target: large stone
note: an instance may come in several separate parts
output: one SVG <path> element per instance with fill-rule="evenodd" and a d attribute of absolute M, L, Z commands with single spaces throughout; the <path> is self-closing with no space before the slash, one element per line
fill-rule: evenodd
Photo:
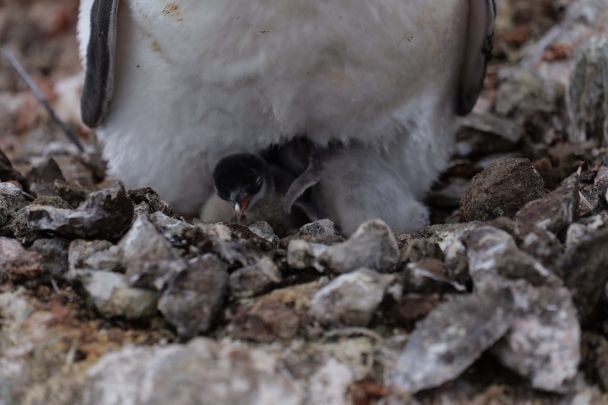
<path fill-rule="evenodd" d="M 561 285 L 560 279 L 533 257 L 518 248 L 512 236 L 506 232 L 489 226 L 484 226 L 468 232 L 464 238 L 467 250 L 469 272 L 477 288 L 485 288 L 487 284 L 493 285 L 497 276 L 513 280 L 523 279 L 534 285 Z"/>
<path fill-rule="evenodd" d="M 502 216 L 512 217 L 527 203 L 544 196 L 544 181 L 528 159 L 509 158 L 498 161 L 473 178 L 470 189 L 463 199 L 461 206 L 461 212 L 466 222 L 475 220 L 486 221 Z"/>
<path fill-rule="evenodd" d="M 191 337 L 209 330 L 223 303 L 228 285 L 228 279 L 227 266 L 214 255 L 209 254 L 188 263 L 188 267 L 173 280 L 161 299 L 158 307 L 165 319 L 175 327 L 179 335 L 185 337 Z"/>
<path fill-rule="evenodd" d="M 399 261 L 400 253 L 396 239 L 389 227 L 383 222 L 379 220 L 373 220 L 362 224 L 352 236 L 345 242 L 329 246 L 297 240 L 291 241 L 288 246 L 288 263 L 291 267 L 299 269 L 312 267 L 322 271 L 327 270 L 340 274 L 363 268 L 384 272 L 394 269 Z"/>
<path fill-rule="evenodd" d="M 534 388 L 554 392 L 567 392 L 571 381 L 577 374 L 580 357 L 581 332 L 576 312 L 570 293 L 564 288 L 545 287 L 535 288 L 523 283 L 519 283 L 511 288 L 514 295 L 513 305 L 514 317 L 511 327 L 505 338 L 498 343 L 493 351 L 503 364 L 529 380 Z"/>
<path fill-rule="evenodd" d="M 20 208 L 24 207 L 30 202 L 30 198 L 18 187 L 11 183 L 3 182 L 5 183 L 0 183 L 0 228 L 9 222 L 11 218 Z"/>
<path fill-rule="evenodd" d="M 139 287 L 161 290 L 177 275 L 186 268 L 185 262 L 171 244 L 158 230 L 151 222 L 147 213 L 143 212 L 139 214 L 128 232 L 121 240 L 118 245 L 123 253 L 123 260 L 126 270 L 126 274 L 130 284 Z"/>
<path fill-rule="evenodd" d="M 103 316 L 108 318 L 121 317 L 132 320 L 144 319 L 155 315 L 159 294 L 153 291 L 129 287 L 125 275 L 117 273 L 104 271 L 79 271 L 74 274 L 73 279 L 81 283 L 90 301 L 96 310 Z"/>
<path fill-rule="evenodd" d="M 230 276 L 230 289 L 232 294 L 239 297 L 249 297 L 261 294 L 265 292 L 282 281 L 282 276 L 276 264 L 268 257 L 262 257 L 256 264 L 244 267 L 233 272 Z"/>
<path fill-rule="evenodd" d="M 385 275 L 366 269 L 361 269 L 356 271 L 342 275 L 338 277 L 320 290 L 314 295 L 311 305 L 311 315 L 320 322 L 333 327 L 346 326 L 367 326 L 371 321 L 377 309 L 384 297 L 387 288 L 395 277 Z"/>
<path fill-rule="evenodd" d="M 512 321 L 511 294 L 503 289 L 485 291 L 477 294 L 457 297 L 442 304 L 426 318 L 418 323 L 406 346 L 399 356 L 395 368 L 390 375 L 387 383 L 399 389 L 412 393 L 439 386 L 456 378 L 471 365 L 488 349 L 507 333 Z"/>
<path fill-rule="evenodd" d="M 281 370 L 282 365 L 275 356 L 258 349 L 250 349 L 238 344 L 217 342 L 201 338 L 192 341 L 187 345 L 171 345 L 163 347 L 127 347 L 118 352 L 107 355 L 88 371 L 88 381 L 83 393 L 81 404 L 113 405 L 118 404 L 177 404 L 181 405 L 194 404 L 264 404 L 301 405 L 303 396 L 298 385 L 294 384 Z"/>
<path fill-rule="evenodd" d="M 51 233 L 69 239 L 103 239 L 114 240 L 123 235 L 132 221 L 133 213 L 133 207 L 122 186 L 118 185 L 99 191 L 91 193 L 87 198 L 78 208 L 73 210 L 41 205 L 31 205 L 25 208 L 25 218 L 27 229 L 23 232 L 28 231 Z"/>
<path fill-rule="evenodd" d="M 567 105 L 572 127 L 571 139 L 578 141 L 593 140 L 600 145 L 608 146 L 608 36 L 604 33 L 588 39 L 584 45 L 579 45 L 579 49 L 576 55 L 567 98 Z"/>

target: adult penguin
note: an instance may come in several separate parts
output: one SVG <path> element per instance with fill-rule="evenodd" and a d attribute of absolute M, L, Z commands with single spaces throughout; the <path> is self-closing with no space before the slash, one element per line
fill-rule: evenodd
<path fill-rule="evenodd" d="M 479 95 L 490 50 L 495 13 L 494 0 L 166 0 L 82 0 L 78 27 L 81 57 L 86 71 L 82 100 L 82 118 L 86 125 L 97 129 L 111 173 L 131 187 L 152 186 L 182 214 L 195 214 L 213 191 L 213 170 L 220 158 L 237 153 L 256 153 L 274 144 L 284 144 L 302 133 L 320 149 L 335 141 L 348 145 L 351 141 L 377 151 L 404 180 L 414 205 L 424 195 L 450 156 L 456 116 L 469 113 Z M 395 205 L 387 200 L 387 209 Z"/>

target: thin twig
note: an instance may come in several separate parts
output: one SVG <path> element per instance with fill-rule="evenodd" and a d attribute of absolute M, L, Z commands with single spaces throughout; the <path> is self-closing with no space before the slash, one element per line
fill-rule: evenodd
<path fill-rule="evenodd" d="M 59 126 L 71 143 L 75 145 L 80 152 L 84 152 L 84 148 L 78 139 L 76 135 L 68 126 L 57 114 L 51 106 L 48 100 L 30 75 L 14 53 L 4 47 L 0 46 L 0 51 L 6 58 L 18 74 L 24 81 L 37 99 L 44 107 L 50 115 L 52 120 Z"/>

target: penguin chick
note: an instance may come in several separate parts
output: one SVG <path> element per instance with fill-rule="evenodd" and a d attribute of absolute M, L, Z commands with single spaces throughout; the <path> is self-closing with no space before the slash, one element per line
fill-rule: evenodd
<path fill-rule="evenodd" d="M 216 194 L 209 198 L 203 209 L 201 217 L 204 222 L 235 222 L 247 225 L 259 221 L 267 221 L 276 233 L 283 234 L 298 226 L 298 215 L 286 214 L 283 209 L 283 198 L 291 182 L 295 177 L 279 167 L 268 163 L 263 157 L 253 154 L 236 154 L 223 158 L 214 169 L 213 178 Z M 301 205 L 294 202 L 297 208 Z"/>
<path fill-rule="evenodd" d="M 313 150 L 309 166 L 303 173 L 292 182 L 284 198 L 284 210 L 288 213 L 305 192 L 310 189 L 309 202 L 320 214 L 332 220 L 341 230 L 347 236 L 355 232 L 361 223 L 371 219 L 382 219 L 397 233 L 412 232 L 428 224 L 429 218 L 428 210 L 413 197 L 406 181 L 376 152 L 356 145 L 322 150 Z"/>
<path fill-rule="evenodd" d="M 269 166 L 263 158 L 253 154 L 236 154 L 223 158 L 216 166 L 213 173 L 213 179 L 216 192 L 221 199 L 228 202 L 232 205 L 235 219 L 240 221 L 247 209 L 254 206 L 257 202 L 269 195 L 274 188 L 274 180 Z"/>

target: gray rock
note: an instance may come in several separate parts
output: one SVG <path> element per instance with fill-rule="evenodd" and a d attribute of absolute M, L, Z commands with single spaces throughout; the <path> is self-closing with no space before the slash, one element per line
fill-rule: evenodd
<path fill-rule="evenodd" d="M 578 216 L 579 194 L 579 176 L 576 174 L 566 179 L 558 189 L 549 194 L 545 197 L 532 201 L 522 208 L 517 214 L 515 218 L 517 225 L 517 231 L 521 238 L 529 230 L 535 228 L 540 228 L 551 232 L 557 235 L 569 225 L 576 220 Z"/>
<path fill-rule="evenodd" d="M 123 262 L 126 269 L 126 274 L 130 284 L 139 287 L 161 290 L 167 285 L 169 281 L 186 268 L 186 264 L 179 254 L 151 222 L 146 213 L 140 213 L 137 217 L 130 229 L 118 244 L 123 253 Z"/>
<path fill-rule="evenodd" d="M 567 101 L 569 115 L 572 126 L 572 138 L 580 141 L 592 139 L 596 141 L 598 145 L 608 145 L 608 36 L 604 33 L 588 39 L 585 44 L 579 45 L 569 86 Z"/>
<path fill-rule="evenodd" d="M 81 283 L 91 303 L 101 315 L 108 318 L 121 317 L 132 320 L 147 318 L 155 315 L 159 294 L 153 291 L 130 287 L 124 275 L 119 273 L 103 271 L 78 271 L 73 274 L 73 279 Z"/>
<path fill-rule="evenodd" d="M 270 243 L 274 247 L 278 247 L 280 241 L 278 236 L 277 236 L 269 223 L 264 221 L 260 221 L 249 225 L 248 229 L 256 235 Z"/>
<path fill-rule="evenodd" d="M 107 241 L 95 241 L 75 240 L 70 244 L 68 253 L 69 273 L 65 276 L 69 279 L 73 278 L 77 272 L 82 271 L 124 272 L 122 252 L 120 248 Z"/>
<path fill-rule="evenodd" d="M 0 227 L 1 227 L 8 223 L 11 218 L 20 208 L 24 207 L 30 202 L 30 198 L 18 187 L 11 183 L 0 183 Z"/>
<path fill-rule="evenodd" d="M 296 237 L 312 242 L 319 243 L 334 243 L 338 237 L 336 232 L 335 225 L 330 219 L 323 219 L 306 224 L 301 227 Z"/>
<path fill-rule="evenodd" d="M 162 347 L 128 347 L 118 352 L 106 355 L 90 369 L 87 375 L 88 379 L 82 398 L 82 404 L 114 405 L 119 404 L 178 404 L 182 405 L 195 404 L 255 404 L 262 405 L 273 404 L 296 405 L 302 404 L 304 394 L 298 386 L 282 372 L 282 365 L 277 357 L 259 349 L 249 349 L 241 345 L 233 343 L 216 342 L 208 339 L 198 338 L 185 345 L 170 345 Z"/>
<path fill-rule="evenodd" d="M 465 117 L 461 121 L 461 125 L 456 135 L 456 156 L 464 158 L 482 156 L 493 153 L 509 151 L 520 142 L 524 135 L 521 127 L 511 120 L 488 114 L 477 114 L 473 113 Z"/>
<path fill-rule="evenodd" d="M 573 248 L 584 241 L 592 239 L 596 235 L 599 230 L 604 229 L 608 226 L 608 213 L 605 212 L 591 217 L 585 218 L 576 223 L 570 225 L 566 234 L 566 248 L 569 249 Z"/>
<path fill-rule="evenodd" d="M 107 239 L 111 240 L 119 238 L 126 231 L 132 220 L 133 214 L 133 207 L 122 186 L 118 185 L 99 191 L 91 193 L 87 198 L 77 209 L 71 210 L 39 205 L 31 205 L 25 208 L 25 219 L 29 230 L 36 232 L 51 232 L 56 235 L 69 239 Z"/>
<path fill-rule="evenodd" d="M 42 258 L 41 264 L 44 273 L 58 278 L 68 271 L 68 251 L 70 242 L 64 239 L 37 239 L 29 249 L 31 251 L 38 253 Z"/>
<path fill-rule="evenodd" d="M 230 289 L 232 294 L 238 297 L 250 297 L 261 294 L 269 290 L 272 286 L 282 282 L 282 276 L 276 264 L 268 257 L 262 257 L 257 263 L 251 266 L 244 267 L 233 272 L 230 276 Z"/>
<path fill-rule="evenodd" d="M 412 393 L 439 386 L 456 378 L 471 365 L 488 349 L 507 333 L 512 321 L 511 298 L 510 293 L 501 288 L 497 290 L 486 290 L 476 294 L 457 297 L 442 304 L 426 318 L 418 323 L 405 348 L 399 356 L 395 368 L 389 376 L 388 385 Z"/>
<path fill-rule="evenodd" d="M 461 212 L 465 221 L 487 221 L 501 216 L 512 217 L 527 203 L 544 196 L 544 181 L 528 159 L 508 158 L 498 161 L 473 178 L 469 192 L 465 196 L 461 205 Z"/>
<path fill-rule="evenodd" d="M 506 232 L 489 226 L 484 226 L 468 232 L 464 237 L 464 242 L 467 248 L 469 271 L 476 287 L 482 289 L 494 283 L 497 276 L 512 280 L 523 279 L 534 285 L 561 285 L 560 279 L 534 258 L 518 248 L 512 236 Z"/>
<path fill-rule="evenodd" d="M 203 252 L 212 252 L 218 255 L 222 260 L 235 267 L 254 265 L 261 256 L 260 251 L 272 249 L 273 245 L 266 240 L 258 236 L 247 228 L 239 225 L 229 226 L 219 223 L 208 224 L 206 223 L 199 223 L 185 232 L 189 242 L 198 247 Z"/>
<path fill-rule="evenodd" d="M 136 206 L 143 203 L 147 205 L 149 212 L 147 213 L 152 214 L 158 212 L 170 217 L 170 216 L 174 215 L 173 209 L 166 202 L 161 200 L 159 195 L 152 189 L 148 187 L 139 189 L 132 190 L 128 190 L 128 196 L 133 202 Z"/>
<path fill-rule="evenodd" d="M 150 214 L 150 220 L 163 235 L 173 246 L 180 247 L 184 247 L 188 245 L 188 243 L 184 235 L 187 230 L 192 228 L 192 226 L 186 222 L 169 216 L 160 211 Z"/>
<path fill-rule="evenodd" d="M 529 230 L 527 234 L 523 236 L 520 244 L 520 248 L 522 251 L 539 260 L 542 265 L 549 269 L 555 269 L 557 265 L 560 256 L 564 249 L 564 247 L 560 240 L 552 233 L 541 228 L 535 228 Z"/>
<path fill-rule="evenodd" d="M 317 292 L 312 299 L 310 311 L 311 315 L 320 322 L 333 327 L 344 326 L 367 326 L 371 321 L 376 310 L 382 301 L 389 285 L 394 281 L 394 277 L 381 274 L 368 269 L 362 269 L 341 275 Z"/>
<path fill-rule="evenodd" d="M 577 374 L 580 358 L 581 331 L 570 293 L 564 288 L 545 287 L 535 288 L 522 282 L 512 288 L 514 296 L 514 317 L 508 333 L 492 350 L 502 363 L 530 381 L 534 388 L 552 392 L 567 392 L 569 388 L 568 384 Z"/>
<path fill-rule="evenodd" d="M 188 267 L 173 280 L 161 299 L 158 307 L 165 319 L 175 327 L 179 335 L 185 337 L 191 337 L 209 330 L 224 301 L 228 286 L 228 277 L 227 266 L 214 255 L 207 254 L 188 263 Z"/>
<path fill-rule="evenodd" d="M 352 236 L 345 242 L 330 246 L 323 245 L 296 240 L 291 241 L 288 246 L 288 263 L 291 267 L 299 269 L 313 267 L 321 271 L 326 269 L 339 274 L 348 272 L 363 268 L 384 272 L 392 270 L 398 264 L 400 255 L 397 242 L 390 228 L 383 222 L 379 220 L 373 220 L 362 224 Z"/>
<path fill-rule="evenodd" d="M 608 279 L 608 273 L 606 269 L 608 265 L 608 229 L 602 229 L 592 236 L 569 248 L 559 260 L 559 273 L 564 281 L 565 286 L 570 290 L 580 318 L 585 322 L 597 307 Z"/>

